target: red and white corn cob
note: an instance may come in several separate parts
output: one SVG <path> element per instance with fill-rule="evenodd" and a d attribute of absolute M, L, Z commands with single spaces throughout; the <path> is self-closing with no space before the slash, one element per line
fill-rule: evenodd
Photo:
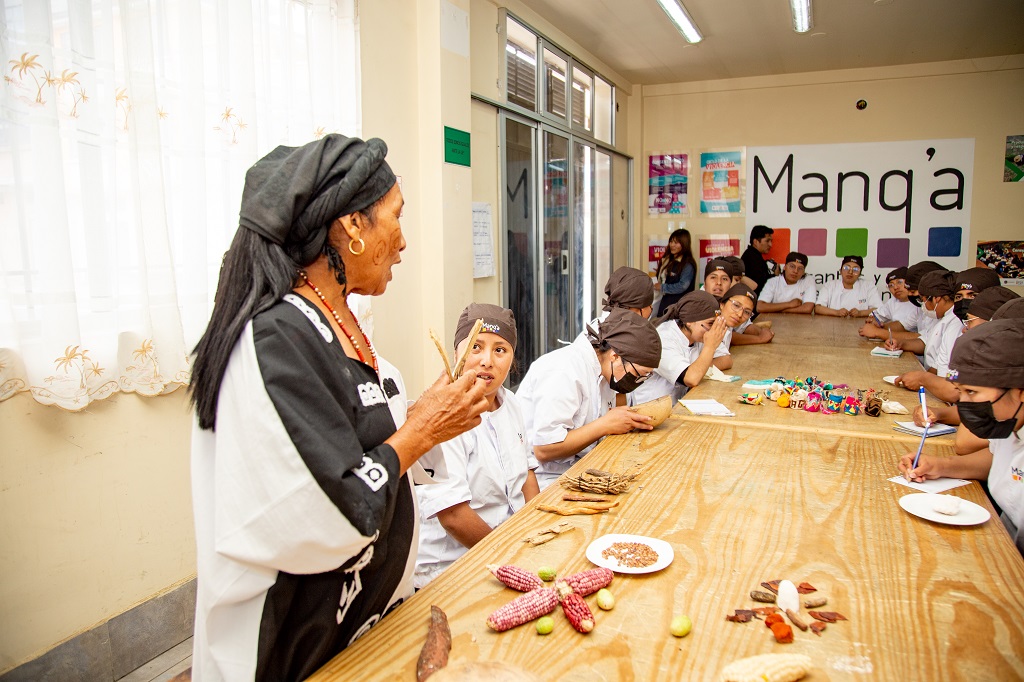
<path fill-rule="evenodd" d="M 486 620 L 487 626 L 498 632 L 502 632 L 523 624 L 550 613 L 556 608 L 559 602 L 558 592 L 552 588 L 539 588 L 521 595 L 492 613 Z"/>
<path fill-rule="evenodd" d="M 573 591 L 572 587 L 565 581 L 560 580 L 556 584 L 558 595 L 564 614 L 574 628 L 581 633 L 588 633 L 594 628 L 595 622 L 593 614 L 581 595 Z"/>
<path fill-rule="evenodd" d="M 571 587 L 573 591 L 581 596 L 587 596 L 594 593 L 610 584 L 614 576 L 614 572 L 606 568 L 599 567 L 568 576 L 563 580 Z"/>
<path fill-rule="evenodd" d="M 491 564 L 486 567 L 497 579 L 505 585 L 521 592 L 526 592 L 543 587 L 543 582 L 538 575 L 525 570 L 513 565 L 507 565 L 499 566 L 495 564 Z"/>

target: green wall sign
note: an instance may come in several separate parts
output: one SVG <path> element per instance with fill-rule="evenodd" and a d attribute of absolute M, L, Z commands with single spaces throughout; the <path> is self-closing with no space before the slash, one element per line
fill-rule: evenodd
<path fill-rule="evenodd" d="M 444 129 L 444 162 L 469 167 L 471 158 L 470 151 L 470 133 L 445 126 Z"/>

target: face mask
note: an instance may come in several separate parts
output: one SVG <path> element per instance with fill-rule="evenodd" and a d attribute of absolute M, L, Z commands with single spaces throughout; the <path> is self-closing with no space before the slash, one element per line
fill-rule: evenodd
<path fill-rule="evenodd" d="M 633 374 L 624 368 L 624 374 L 620 379 L 616 380 L 613 375 L 609 382 L 609 386 L 616 392 L 622 394 L 627 394 L 636 390 L 644 381 L 646 377 L 642 379 L 636 375 Z"/>
<path fill-rule="evenodd" d="M 916 307 L 920 308 L 922 305 L 920 296 L 914 295 L 910 295 L 912 296 L 908 296 L 908 301 L 912 303 Z"/>
<path fill-rule="evenodd" d="M 966 323 L 968 311 L 972 301 L 972 299 L 960 299 L 962 300 L 955 301 L 953 309 L 955 315 L 962 321 Z"/>
<path fill-rule="evenodd" d="M 1007 389 L 996 401 L 974 402 L 958 401 L 957 408 L 961 422 L 967 429 L 980 438 L 988 440 L 1006 439 L 1013 434 L 1017 416 L 1020 410 L 1020 405 L 1010 419 L 996 421 L 993 410 L 993 405 L 1004 397 L 1008 393 Z"/>
<path fill-rule="evenodd" d="M 924 317 L 934 320 L 938 320 L 937 312 L 933 309 L 928 309 L 927 307 L 923 307 L 923 313 Z"/>

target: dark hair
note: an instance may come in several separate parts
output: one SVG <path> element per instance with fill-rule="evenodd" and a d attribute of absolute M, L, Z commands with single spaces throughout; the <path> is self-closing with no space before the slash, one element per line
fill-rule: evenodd
<path fill-rule="evenodd" d="M 750 240 L 751 245 L 754 241 L 758 241 L 774 233 L 774 230 L 764 225 L 754 225 L 751 231 Z"/>
<path fill-rule="evenodd" d="M 258 314 L 270 308 L 295 286 L 298 270 L 314 261 L 300 263 L 295 260 L 297 250 L 287 243 L 282 247 L 251 230 L 239 227 L 223 259 L 211 317 L 206 330 L 193 351 L 192 373 L 189 390 L 191 402 L 195 409 L 200 429 L 215 429 L 219 391 L 232 351 L 246 324 Z M 327 239 L 318 257 L 324 255 L 339 284 L 346 285 L 345 268 L 337 248 Z M 382 196 L 368 208 L 359 212 L 373 225 Z M 333 220 L 322 229 L 330 230 Z"/>
<path fill-rule="evenodd" d="M 659 263 L 657 271 L 659 278 L 664 270 L 670 275 L 676 275 L 682 272 L 688 262 L 693 268 L 695 282 L 697 271 L 697 264 L 692 253 L 692 239 L 689 230 L 679 228 L 670 233 L 669 242 L 676 241 L 682 247 L 679 260 L 675 259 L 667 248 Z"/>

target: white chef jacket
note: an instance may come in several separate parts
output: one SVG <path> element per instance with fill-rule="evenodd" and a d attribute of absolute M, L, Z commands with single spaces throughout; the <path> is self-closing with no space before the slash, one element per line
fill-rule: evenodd
<path fill-rule="evenodd" d="M 579 336 L 569 345 L 542 355 L 533 362 L 515 394 L 520 401 L 529 446 L 547 445 L 564 441 L 569 431 L 578 428 L 603 416 L 615 405 L 615 393 L 601 375 L 600 363 L 591 342 L 584 336 Z M 559 460 L 539 463 L 535 472 L 542 491 L 595 446 L 596 441 L 576 455 Z"/>
<path fill-rule="evenodd" d="M 874 313 L 883 324 L 890 322 L 900 322 L 906 331 L 918 331 L 920 318 L 922 317 L 922 309 L 908 301 L 901 302 L 894 297 L 889 297 Z"/>
<path fill-rule="evenodd" d="M 788 284 L 783 274 L 768 279 L 758 299 L 767 303 L 783 303 L 798 299 L 805 303 L 815 301 L 817 295 L 813 278 L 805 276 L 792 285 Z"/>
<path fill-rule="evenodd" d="M 677 379 L 699 355 L 703 347 L 702 343 L 691 345 L 675 319 L 671 319 L 661 323 L 657 329 L 662 345 L 662 353 L 660 363 L 652 375 L 631 394 L 636 404 L 654 400 L 672 393 Z"/>
<path fill-rule="evenodd" d="M 860 310 L 873 309 L 882 306 L 881 298 L 876 288 L 864 280 L 858 280 L 851 289 L 846 289 L 841 279 L 826 282 L 818 293 L 816 303 L 835 310 L 844 309 L 851 310 L 855 309 Z"/>
<path fill-rule="evenodd" d="M 927 368 L 934 368 L 939 377 L 946 377 L 949 369 L 948 364 L 954 343 L 962 333 L 963 323 L 954 313 L 951 308 L 921 337 L 925 344 L 924 362 Z"/>
<path fill-rule="evenodd" d="M 989 491 L 1002 510 L 1001 518 L 1020 552 L 1024 554 L 1024 494 L 1024 442 L 1018 432 L 1005 439 L 989 440 L 989 449 L 994 456 L 988 478 Z"/>
<path fill-rule="evenodd" d="M 522 490 L 530 469 L 536 468 L 537 463 L 525 438 L 526 432 L 518 398 L 502 387 L 498 394 L 499 406 L 495 411 L 481 413 L 481 423 L 473 429 L 442 444 L 448 475 L 447 479 L 436 484 L 415 486 L 421 521 L 419 546 L 414 583 L 417 589 L 422 588 L 467 551 L 466 547 L 446 532 L 437 517 L 438 513 L 465 501 L 493 529 L 526 504 Z"/>

